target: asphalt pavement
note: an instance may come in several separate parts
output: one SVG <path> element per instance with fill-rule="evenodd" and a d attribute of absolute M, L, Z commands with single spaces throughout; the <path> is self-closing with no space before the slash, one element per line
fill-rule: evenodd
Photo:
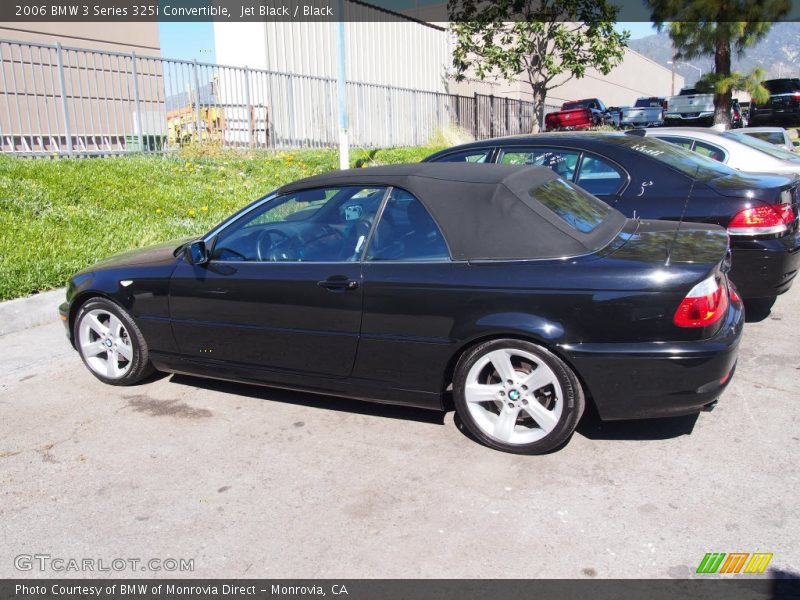
<path fill-rule="evenodd" d="M 498 453 L 474 443 L 457 426 L 452 415 L 178 376 L 165 376 L 132 388 L 108 387 L 91 376 L 67 342 L 60 322 L 0 336 L 0 577 L 118 576 L 404 578 L 691 577 L 706 552 L 773 552 L 768 576 L 800 574 L 799 455 L 800 286 L 796 285 L 764 320 L 746 325 L 737 372 L 715 411 L 690 418 L 604 423 L 588 414 L 567 447 L 546 456 L 528 457 Z M 193 561 L 192 571 L 165 571 L 165 559 Z M 63 568 L 90 559 L 95 571 L 53 571 L 53 560 Z M 143 561 L 118 572 L 102 571 L 116 559 Z"/>

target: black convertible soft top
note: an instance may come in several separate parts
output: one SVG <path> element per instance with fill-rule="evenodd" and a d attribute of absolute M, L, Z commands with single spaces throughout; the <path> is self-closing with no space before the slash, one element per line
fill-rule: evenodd
<path fill-rule="evenodd" d="M 412 163 L 332 172 L 299 180 L 278 189 L 280 194 L 316 187 L 362 185 L 383 185 L 401 188 L 411 193 L 425 205 L 439 226 L 448 244 L 454 260 L 533 259 L 575 256 L 592 252 L 603 247 L 616 236 L 626 221 L 621 212 L 604 207 L 602 221 L 587 232 L 580 231 L 537 199 L 537 191 L 542 194 L 542 186 L 560 178 L 550 168 L 533 166 L 462 163 Z M 561 197 L 564 202 L 569 202 L 569 195 Z M 586 193 L 576 188 L 577 195 Z M 592 202 L 601 202 L 591 197 Z"/>

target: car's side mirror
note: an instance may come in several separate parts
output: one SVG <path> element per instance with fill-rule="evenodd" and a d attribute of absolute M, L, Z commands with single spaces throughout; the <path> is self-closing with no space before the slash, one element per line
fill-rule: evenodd
<path fill-rule="evenodd" d="M 184 255 L 187 262 L 194 265 L 201 265 L 207 263 L 209 259 L 207 249 L 204 240 L 198 240 L 184 247 Z"/>

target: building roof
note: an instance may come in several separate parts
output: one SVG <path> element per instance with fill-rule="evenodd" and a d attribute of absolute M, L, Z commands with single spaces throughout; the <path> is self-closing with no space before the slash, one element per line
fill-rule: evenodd
<path fill-rule="evenodd" d="M 575 256 L 592 252 L 606 245 L 620 230 L 626 219 L 622 214 L 593 198 L 588 200 L 603 205 L 604 220 L 589 232 L 579 231 L 550 208 L 554 202 L 568 206 L 573 199 L 570 194 L 588 195 L 582 190 L 562 180 L 549 168 L 524 165 L 506 165 L 459 163 L 416 163 L 332 172 L 303 179 L 280 188 L 280 194 L 316 187 L 362 185 L 383 185 L 401 188 L 411 193 L 424 204 L 442 231 L 455 260 L 487 260 L 536 259 Z M 548 206 L 536 198 L 545 193 L 549 194 Z M 558 180 L 561 184 L 557 189 L 546 184 Z"/>

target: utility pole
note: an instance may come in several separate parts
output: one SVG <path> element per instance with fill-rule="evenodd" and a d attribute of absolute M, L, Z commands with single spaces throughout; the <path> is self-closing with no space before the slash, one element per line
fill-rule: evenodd
<path fill-rule="evenodd" d="M 672 56 L 672 60 L 669 62 L 671 66 L 671 95 L 674 96 L 675 94 L 675 67 L 676 57 L 674 48 L 673 46 Z"/>
<path fill-rule="evenodd" d="M 338 4 L 339 14 L 337 47 L 338 51 L 338 76 L 337 80 L 338 100 L 339 126 L 339 141 L 340 169 L 349 169 L 348 115 L 347 110 L 346 85 L 346 67 L 345 42 L 344 0 L 339 0 Z"/>

